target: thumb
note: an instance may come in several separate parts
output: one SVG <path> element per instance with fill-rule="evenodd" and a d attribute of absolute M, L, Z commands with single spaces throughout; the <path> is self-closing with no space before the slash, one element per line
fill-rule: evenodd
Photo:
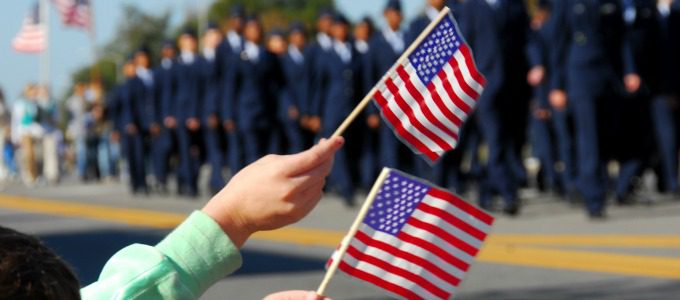
<path fill-rule="evenodd" d="M 284 163 L 283 161 L 286 174 L 290 176 L 296 176 L 307 172 L 321 165 L 325 162 L 332 158 L 335 153 L 341 148 L 344 143 L 344 139 L 341 137 L 336 137 L 328 140 L 322 139 L 318 144 L 303 152 L 288 156 Z"/>

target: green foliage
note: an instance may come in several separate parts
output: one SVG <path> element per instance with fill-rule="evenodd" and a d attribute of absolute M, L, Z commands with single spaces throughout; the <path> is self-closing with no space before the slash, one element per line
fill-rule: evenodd
<path fill-rule="evenodd" d="M 261 19 L 266 30 L 276 27 L 285 28 L 289 22 L 294 20 L 303 22 L 311 29 L 318 10 L 322 8 L 333 8 L 333 0 L 216 0 L 211 7 L 208 18 L 213 21 L 223 22 L 228 16 L 232 5 L 237 4 L 243 5 L 249 13 L 257 12 Z"/>

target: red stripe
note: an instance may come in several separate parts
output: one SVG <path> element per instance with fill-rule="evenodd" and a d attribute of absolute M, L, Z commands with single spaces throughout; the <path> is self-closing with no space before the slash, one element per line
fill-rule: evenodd
<path fill-rule="evenodd" d="M 428 138 L 438 145 L 441 149 L 446 150 L 452 148 L 442 138 L 435 134 L 426 126 L 419 121 L 415 115 L 412 107 L 407 104 L 400 94 L 397 86 L 396 86 L 391 78 L 388 78 L 385 82 L 386 86 L 393 96 L 398 107 L 403 111 L 406 116 L 415 127 Z"/>
<path fill-rule="evenodd" d="M 444 104 L 444 100 L 442 99 L 438 93 L 434 84 L 430 83 L 428 86 L 429 91 L 432 96 L 435 103 L 439 109 L 444 115 L 460 128 L 462 123 L 462 120 L 457 116 Z"/>
<path fill-rule="evenodd" d="M 452 68 L 455 77 L 461 88 L 465 94 L 476 100 L 480 95 L 473 89 L 470 86 L 463 76 L 462 72 L 458 63 L 455 57 L 451 57 L 448 63 Z"/>
<path fill-rule="evenodd" d="M 494 220 L 492 216 L 468 203 L 460 199 L 454 195 L 450 193 L 436 188 L 433 188 L 427 193 L 432 196 L 446 201 L 450 203 L 488 225 L 492 225 Z"/>
<path fill-rule="evenodd" d="M 454 91 L 452 86 L 449 81 L 450 80 L 444 72 L 440 72 L 437 76 L 438 76 L 446 92 L 455 105 L 461 109 L 466 115 L 469 115 L 471 109 Z"/>
<path fill-rule="evenodd" d="M 371 283 L 377 286 L 390 292 L 394 293 L 407 299 L 425 299 L 409 290 L 397 285 L 382 279 L 372 274 L 363 271 L 353 267 L 343 261 L 341 261 L 339 265 L 339 269 L 349 275 Z"/>
<path fill-rule="evenodd" d="M 461 51 L 465 59 L 465 63 L 469 70 L 473 79 L 483 86 L 486 85 L 486 80 L 479 72 L 474 61 L 473 60 L 473 56 L 470 50 L 466 44 L 464 44 L 459 47 L 459 51 Z"/>
<path fill-rule="evenodd" d="M 422 248 L 426 249 L 439 257 L 450 264 L 465 272 L 469 269 L 469 264 L 454 256 L 445 251 L 441 248 L 427 241 L 404 232 L 403 230 L 396 236 L 402 241 L 417 245 Z"/>
<path fill-rule="evenodd" d="M 374 94 L 374 98 L 377 102 L 381 109 L 383 115 L 392 126 L 394 130 L 396 130 L 399 136 L 403 138 L 413 147 L 419 152 L 426 156 L 431 160 L 435 160 L 439 158 L 438 154 L 432 151 L 425 145 L 416 138 L 409 132 L 404 128 L 401 122 L 387 106 L 387 101 L 382 95 L 379 91 Z"/>
<path fill-rule="evenodd" d="M 363 253 L 352 246 L 347 249 L 347 253 L 359 261 L 362 261 L 373 265 L 387 272 L 404 278 L 414 283 L 428 291 L 430 293 L 442 299 L 447 299 L 450 294 L 428 281 L 418 275 L 403 269 L 393 264 L 388 263 L 375 257 Z"/>
<path fill-rule="evenodd" d="M 442 131 L 450 136 L 456 140 L 458 140 L 458 135 L 439 121 L 434 115 L 425 101 L 422 94 L 417 90 L 411 81 L 410 77 L 402 65 L 397 66 L 397 72 L 402 81 L 405 83 L 405 86 L 409 93 L 416 101 L 419 105 L 425 116 L 429 121 Z"/>
<path fill-rule="evenodd" d="M 431 262 L 423 258 L 402 250 L 387 243 L 372 238 L 359 230 L 355 236 L 356 239 L 368 246 L 377 248 L 397 257 L 403 259 L 420 266 L 424 269 L 445 281 L 455 286 L 458 286 L 461 280 L 458 278 L 448 273 Z"/>
<path fill-rule="evenodd" d="M 438 237 L 447 243 L 455 247 L 472 256 L 475 256 L 479 250 L 447 232 L 439 227 L 434 225 L 430 223 L 424 222 L 418 219 L 411 217 L 406 223 L 410 225 L 428 232 Z"/>
<path fill-rule="evenodd" d="M 437 216 L 453 226 L 460 229 L 481 241 L 482 241 L 486 238 L 487 234 L 481 231 L 460 219 L 450 214 L 443 210 L 429 205 L 421 202 L 418 206 L 418 209 L 426 213 Z"/>

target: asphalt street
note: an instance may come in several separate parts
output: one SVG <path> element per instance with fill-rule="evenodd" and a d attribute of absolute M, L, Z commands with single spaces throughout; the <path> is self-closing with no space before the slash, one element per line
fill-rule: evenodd
<path fill-rule="evenodd" d="M 525 200 L 522 214 L 514 219 L 499 214 L 492 233 L 457 293 L 456 299 L 678 299 L 680 292 L 680 201 L 671 197 L 642 193 L 649 201 L 629 207 L 610 206 L 607 221 L 589 221 L 581 209 L 548 195 L 525 189 L 521 194 Z M 27 188 L 17 184 L 6 185 L 0 195 L 0 225 L 40 236 L 74 267 L 83 285 L 94 282 L 107 259 L 121 248 L 133 243 L 155 244 L 192 210 L 199 209 L 207 199 L 192 200 L 168 196 L 131 197 L 122 184 L 86 184 L 66 182 L 58 186 Z M 240 271 L 214 285 L 201 299 L 259 299 L 272 292 L 291 289 L 315 290 L 322 278 L 324 264 L 359 210 L 345 208 L 338 198 L 328 194 L 307 218 L 290 228 L 254 235 L 243 250 L 244 264 Z M 374 287 L 337 275 L 331 283 L 327 294 L 335 299 L 389 299 Z"/>

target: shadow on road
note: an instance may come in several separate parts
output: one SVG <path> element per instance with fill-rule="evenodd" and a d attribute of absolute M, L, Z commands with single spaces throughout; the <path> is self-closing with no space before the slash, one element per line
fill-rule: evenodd
<path fill-rule="evenodd" d="M 44 235 L 40 236 L 49 247 L 53 249 L 73 267 L 83 286 L 94 282 L 97 278 L 107 260 L 120 249 L 135 243 L 150 245 L 156 245 L 168 232 L 164 230 L 154 230 L 134 229 L 122 230 L 103 230 Z M 250 275 L 264 273 L 281 273 L 320 270 L 324 268 L 325 260 L 316 259 L 256 250 L 244 249 L 242 253 L 244 261 L 243 267 L 231 276 Z"/>

